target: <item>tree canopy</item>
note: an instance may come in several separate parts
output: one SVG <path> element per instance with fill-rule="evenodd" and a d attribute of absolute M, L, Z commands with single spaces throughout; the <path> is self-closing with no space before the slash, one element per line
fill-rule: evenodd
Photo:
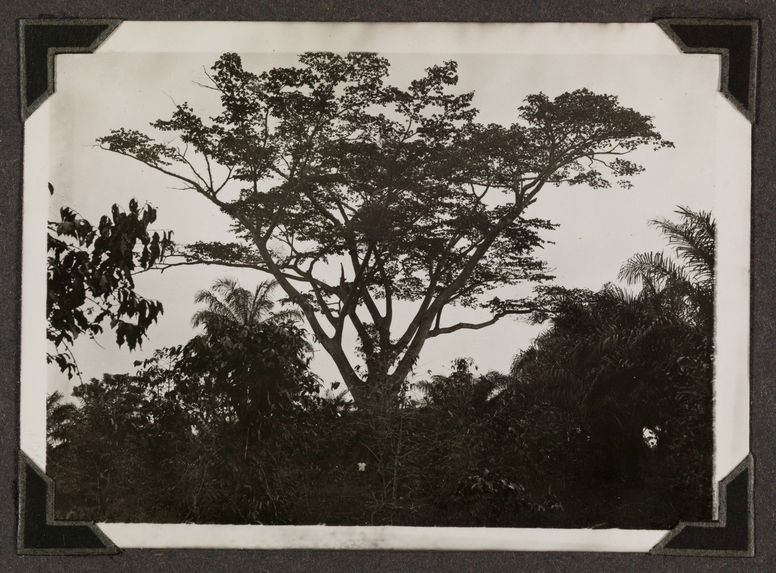
<path fill-rule="evenodd" d="M 182 182 L 184 187 L 203 196 L 231 218 L 237 241 L 230 243 L 195 243 L 180 251 L 177 264 L 217 264 L 258 269 L 271 274 L 291 301 L 299 306 L 318 341 L 331 356 L 358 405 L 394 399 L 428 339 L 464 329 L 484 328 L 505 316 L 537 310 L 531 301 L 487 297 L 494 287 L 552 278 L 543 263 L 532 255 L 543 243 L 542 232 L 554 227 L 549 221 L 523 217 L 544 186 L 566 184 L 605 188 L 615 183 L 625 188 L 644 167 L 624 157 L 643 145 L 656 149 L 673 146 L 656 131 L 650 117 L 619 104 L 617 97 L 580 89 L 551 98 L 543 93 L 527 96 L 510 125 L 478 123 L 473 92 L 459 93 L 457 65 L 453 60 L 430 67 L 404 89 L 389 83 L 389 60 L 373 53 L 313 53 L 301 54 L 298 67 L 277 67 L 256 74 L 243 68 L 240 56 L 227 52 L 213 64 L 210 87 L 220 95 L 221 112 L 206 119 L 185 103 L 177 106 L 170 119 L 154 121 L 155 129 L 176 135 L 180 144 L 162 143 L 135 129 L 120 128 L 99 139 L 102 148 L 133 158 Z M 489 310 L 490 317 L 475 323 L 445 323 L 443 309 L 455 304 Z M 366 364 L 363 372 L 356 369 L 342 343 L 345 326 L 355 328 Z M 395 324 L 394 302 L 413 301 L 415 311 L 408 325 Z"/>

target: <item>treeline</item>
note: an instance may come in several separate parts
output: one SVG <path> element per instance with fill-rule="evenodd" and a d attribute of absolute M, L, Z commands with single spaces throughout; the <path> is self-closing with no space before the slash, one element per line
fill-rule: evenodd
<path fill-rule="evenodd" d="M 517 354 L 509 373 L 480 373 L 469 359 L 454 360 L 451 372 L 405 388 L 400 400 L 382 415 L 357 410 L 337 389 L 323 392 L 321 381 L 309 371 L 310 349 L 293 313 L 273 313 L 270 282 L 249 291 L 223 280 L 197 298 L 204 308 L 193 317 L 205 331 L 182 346 L 159 350 L 131 374 L 107 375 L 74 388 L 75 403 L 54 394 L 49 399 L 49 446 L 47 471 L 57 484 L 56 517 L 102 521 L 363 525 L 385 524 L 459 526 L 670 528 L 681 520 L 707 519 L 711 517 L 713 434 L 712 413 L 713 385 L 714 221 L 708 213 L 680 209 L 678 221 L 654 221 L 668 239 L 673 254 L 640 253 L 624 263 L 619 278 L 635 285 L 629 291 L 608 283 L 599 292 L 546 286 L 537 292 L 537 310 L 531 318 L 548 326 L 529 348 Z"/>

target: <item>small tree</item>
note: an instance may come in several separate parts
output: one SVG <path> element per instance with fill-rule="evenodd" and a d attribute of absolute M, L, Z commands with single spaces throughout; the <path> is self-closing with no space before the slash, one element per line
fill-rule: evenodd
<path fill-rule="evenodd" d="M 300 56 L 300 67 L 279 67 L 257 74 L 247 71 L 236 54 L 225 54 L 212 66 L 211 87 L 221 96 L 222 112 L 206 121 L 186 104 L 178 105 L 171 118 L 153 123 L 157 129 L 178 134 L 182 146 L 159 143 L 137 130 L 119 129 L 98 140 L 103 148 L 135 159 L 178 180 L 231 217 L 239 243 L 195 243 L 183 251 L 181 264 L 205 263 L 254 268 L 270 273 L 293 303 L 298 304 L 314 334 L 334 362 L 359 407 L 383 409 L 394 402 L 427 340 L 464 329 L 485 328 L 507 315 L 533 311 L 527 301 L 484 297 L 493 287 L 550 278 L 543 264 L 530 254 L 544 243 L 538 233 L 553 226 L 547 221 L 522 217 L 547 184 L 581 184 L 598 188 L 609 187 L 611 178 L 624 187 L 643 167 L 622 157 L 642 146 L 669 147 L 646 115 L 620 105 L 616 97 L 578 89 L 551 99 L 542 93 L 528 96 L 510 126 L 477 123 L 472 93 L 456 93 L 457 65 L 453 60 L 431 67 L 405 89 L 387 84 L 389 60 L 370 53 L 307 53 Z M 485 308 L 491 316 L 479 322 L 444 323 L 443 312 L 450 305 Z M 365 371 L 356 370 L 342 344 L 346 324 L 356 330 L 365 360 Z M 412 301 L 416 309 L 408 325 L 397 325 L 393 314 L 395 301 Z"/>
<path fill-rule="evenodd" d="M 243 288 L 233 279 L 220 279 L 215 281 L 211 289 L 198 291 L 194 301 L 206 306 L 193 314 L 192 324 L 204 326 L 205 333 L 194 337 L 182 350 L 181 359 L 176 368 L 181 378 L 193 375 L 199 377 L 216 397 L 223 397 L 240 422 L 246 427 L 258 424 L 273 411 L 283 410 L 302 395 L 309 395 L 317 390 L 317 380 L 308 370 L 310 347 L 297 323 L 301 314 L 295 310 L 275 310 L 271 293 L 278 285 L 273 281 L 260 282 L 253 292 Z"/>

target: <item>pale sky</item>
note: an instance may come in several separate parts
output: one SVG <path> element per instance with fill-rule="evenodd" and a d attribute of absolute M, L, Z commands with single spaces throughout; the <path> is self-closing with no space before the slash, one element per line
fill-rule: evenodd
<path fill-rule="evenodd" d="M 454 49 L 448 53 L 383 53 L 391 62 L 390 81 L 404 87 L 430 65 L 454 58 L 459 63 L 460 91 L 475 91 L 474 105 L 480 109 L 479 122 L 512 123 L 516 118 L 516 109 L 526 95 L 542 91 L 552 97 L 579 87 L 618 96 L 621 104 L 654 117 L 655 127 L 677 147 L 660 151 L 642 150 L 628 157 L 643 164 L 647 171 L 633 178 L 634 188 L 591 190 L 581 186 L 546 188 L 525 215 L 547 218 L 561 226 L 546 237 L 554 242 L 535 254 L 548 262 L 560 286 L 597 289 L 615 279 L 620 265 L 635 252 L 666 249 L 661 235 L 646 223 L 656 217 L 670 217 L 677 204 L 713 211 L 716 183 L 715 110 L 719 103 L 719 65 L 716 57 L 674 54 L 648 55 L 561 54 L 546 55 L 457 53 Z M 174 181 L 132 160 L 96 148 L 95 139 L 120 126 L 154 134 L 148 123 L 158 118 L 168 118 L 177 103 L 187 102 L 204 116 L 218 113 L 216 94 L 195 84 L 206 80 L 204 73 L 221 53 L 101 53 L 57 56 L 56 93 L 51 100 L 50 180 L 56 191 L 50 203 L 50 218 L 55 218 L 60 205 L 69 205 L 94 223 L 116 203 L 125 208 L 131 198 L 158 207 L 157 229 L 173 230 L 176 243 L 200 240 L 230 240 L 229 219 L 193 192 L 176 190 Z M 147 356 L 156 348 L 185 343 L 194 332 L 190 324 L 195 291 L 209 287 L 217 277 L 232 276 L 248 289 L 267 277 L 259 272 L 211 267 L 185 267 L 137 276 L 137 290 L 146 297 L 162 300 L 165 310 L 139 352 L 117 349 L 111 331 L 94 342 L 84 337 L 74 348 L 85 379 L 132 370 L 132 362 Z M 507 317 L 492 327 L 476 331 L 463 331 L 427 341 L 415 371 L 418 377 L 448 372 L 451 359 L 470 356 L 481 371 L 507 370 L 513 357 L 544 328 Z M 255 72 L 295 62 L 295 53 L 241 53 L 245 68 Z M 311 368 L 328 382 L 339 378 L 329 355 L 319 348 Z M 73 384 L 54 367 L 48 367 L 48 388 L 68 394 Z M 482 318 L 476 311 L 447 311 L 445 317 L 449 322 Z M 531 286 L 517 286 L 512 295 L 525 296 Z M 409 317 L 411 305 L 399 308 Z"/>

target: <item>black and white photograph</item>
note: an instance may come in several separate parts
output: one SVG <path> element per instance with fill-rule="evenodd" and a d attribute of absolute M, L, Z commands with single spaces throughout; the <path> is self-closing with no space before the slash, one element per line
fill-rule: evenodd
<path fill-rule="evenodd" d="M 659 24 L 391 24 L 122 22 L 91 52 L 55 56 L 55 91 L 31 112 L 25 124 L 21 449 L 56 485 L 55 519 L 93 522 L 119 547 L 523 549 L 647 552 L 678 524 L 719 519 L 720 483 L 749 453 L 748 407 L 750 120 L 719 87 L 728 74 L 719 54 L 684 52 Z"/>

